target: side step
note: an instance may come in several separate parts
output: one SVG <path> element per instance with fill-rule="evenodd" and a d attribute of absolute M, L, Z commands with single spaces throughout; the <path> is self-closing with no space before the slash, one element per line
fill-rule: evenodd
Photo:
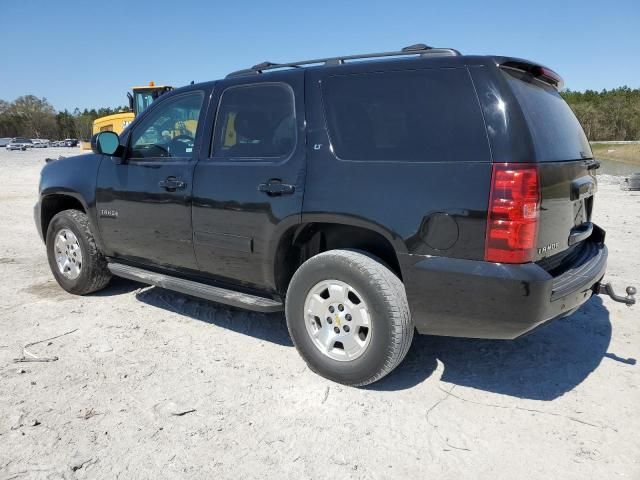
<path fill-rule="evenodd" d="M 236 307 L 265 313 L 283 311 L 283 303 L 272 299 L 234 291 L 197 282 L 157 273 L 138 268 L 116 263 L 109 263 L 108 267 L 112 274 L 121 277 L 193 296 Z"/>

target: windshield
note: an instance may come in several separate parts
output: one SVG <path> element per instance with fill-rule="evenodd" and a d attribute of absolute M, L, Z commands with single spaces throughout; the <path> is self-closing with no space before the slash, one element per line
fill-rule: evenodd
<path fill-rule="evenodd" d="M 152 103 L 154 99 L 153 92 L 149 91 L 142 91 L 138 92 L 134 92 L 135 104 L 135 113 L 139 114 L 145 110 Z"/>
<path fill-rule="evenodd" d="M 582 128 L 574 113 L 555 88 L 533 78 L 530 74 L 514 70 L 503 70 L 504 74 L 512 89 L 521 107 L 532 136 L 537 158 L 541 161 L 575 160 L 592 157 L 590 146 Z"/>
<path fill-rule="evenodd" d="M 15 143 L 32 143 L 30 139 L 23 138 L 21 137 L 16 137 L 18 138 L 14 138 L 12 142 Z"/>

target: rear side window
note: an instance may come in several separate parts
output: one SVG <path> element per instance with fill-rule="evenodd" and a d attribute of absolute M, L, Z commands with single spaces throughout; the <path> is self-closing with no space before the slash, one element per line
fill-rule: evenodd
<path fill-rule="evenodd" d="M 331 76 L 323 81 L 323 98 L 328 129 L 334 150 L 338 157 L 344 160 L 425 162 L 490 161 L 490 157 L 484 124 L 479 105 L 467 69 L 431 69 Z"/>
<path fill-rule="evenodd" d="M 592 157 L 590 146 L 582 128 L 570 107 L 562 98 L 555 88 L 533 78 L 530 74 L 516 70 L 504 69 L 503 73 L 520 105 L 532 136 L 538 161 L 550 161 L 573 160 Z"/>
<path fill-rule="evenodd" d="M 231 87 L 224 91 L 221 98 L 215 123 L 212 153 L 212 157 L 233 158 L 262 158 L 287 156 L 293 151 L 296 141 L 296 123 L 293 91 L 287 84 L 257 84 Z"/>

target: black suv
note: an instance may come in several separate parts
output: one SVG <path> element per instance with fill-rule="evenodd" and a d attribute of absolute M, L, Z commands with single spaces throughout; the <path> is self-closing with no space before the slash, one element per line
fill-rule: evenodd
<path fill-rule="evenodd" d="M 81 295 L 104 288 L 113 274 L 233 306 L 264 312 L 285 310 L 289 332 L 300 354 L 314 372 L 344 384 L 365 385 L 380 379 L 398 365 L 408 351 L 414 333 L 513 340 L 547 321 L 571 314 L 601 288 L 607 257 L 603 230 L 591 222 L 597 165 L 579 122 L 558 93 L 562 80 L 553 70 L 524 60 L 492 56 L 462 56 L 456 50 L 431 48 L 421 44 L 393 52 L 275 64 L 268 62 L 228 75 L 225 79 L 184 87 L 161 96 L 119 136 L 104 131 L 93 138 L 93 153 L 53 162 L 43 168 L 35 220 L 45 241 L 51 270 L 63 289 Z"/>

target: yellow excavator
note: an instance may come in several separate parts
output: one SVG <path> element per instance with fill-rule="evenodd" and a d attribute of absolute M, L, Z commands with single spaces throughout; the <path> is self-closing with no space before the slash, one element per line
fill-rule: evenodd
<path fill-rule="evenodd" d="M 119 134 L 128 126 L 135 117 L 143 111 L 156 99 L 161 95 L 169 91 L 173 90 L 173 86 L 157 85 L 152 81 L 147 86 L 136 86 L 132 87 L 132 92 L 127 92 L 130 110 L 129 112 L 122 112 L 101 117 L 94 120 L 92 130 L 92 135 L 104 131 L 112 131 Z M 85 150 L 91 150 L 90 142 L 83 142 L 81 147 Z"/>

